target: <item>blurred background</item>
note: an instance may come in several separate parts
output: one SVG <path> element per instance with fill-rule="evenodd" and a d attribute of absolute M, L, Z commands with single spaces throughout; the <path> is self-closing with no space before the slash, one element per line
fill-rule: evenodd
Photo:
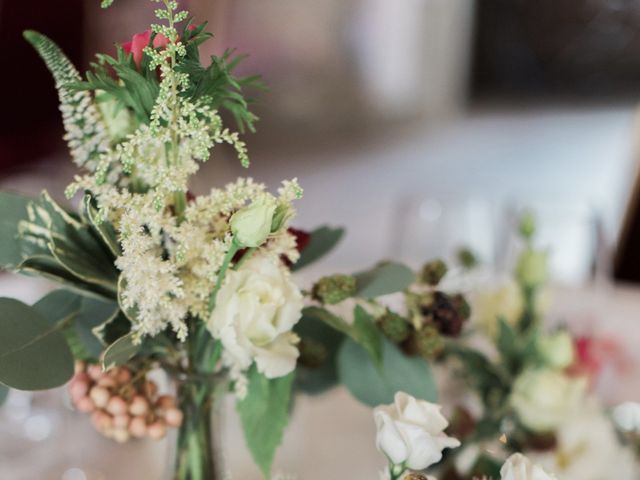
<path fill-rule="evenodd" d="M 385 257 L 403 260 L 415 266 L 432 256 L 449 256 L 463 244 L 478 254 L 490 275 L 506 270 L 512 260 L 514 220 L 525 207 L 536 211 L 540 228 L 540 243 L 549 247 L 556 286 L 552 315 L 580 331 L 614 336 L 636 357 L 640 331 L 634 322 L 640 313 L 640 291 L 633 285 L 640 277 L 640 212 L 634 195 L 638 165 L 637 103 L 640 96 L 640 3 L 630 0 L 192 0 L 182 2 L 200 21 L 207 20 L 216 36 L 208 48 L 216 54 L 231 46 L 250 55 L 240 68 L 246 73 L 260 73 L 271 91 L 255 92 L 258 133 L 246 136 L 253 164 L 248 174 L 274 188 L 282 179 L 298 177 L 305 190 L 295 226 L 308 229 L 324 223 L 348 226 L 348 235 L 334 255 L 304 276 L 326 271 L 354 271 Z M 0 76 L 3 113 L 0 117 L 0 187 L 34 194 L 45 188 L 58 200 L 75 172 L 66 153 L 54 86 L 45 67 L 20 35 L 25 28 L 37 29 L 53 38 L 83 70 L 96 52 L 115 52 L 114 44 L 125 42 L 153 20 L 153 7 L 147 0 L 117 0 L 111 10 L 101 12 L 98 0 L 29 3 L 0 1 L 0 55 L 5 74 Z M 123 450 L 96 436 L 87 422 L 64 408 L 61 392 L 42 395 L 15 394 L 0 412 L 0 479 L 157 479 L 167 457 L 165 445 L 137 444 Z M 333 478 L 357 457 L 360 463 L 352 478 L 372 479 L 380 463 L 373 446 L 374 429 L 369 412 L 339 390 L 320 399 L 301 398 L 278 463 L 306 480 Z M 229 151 L 219 148 L 197 177 L 193 189 L 197 194 L 246 173 Z M 229 463 L 239 479 L 259 478 L 242 447 L 235 417 L 226 418 Z M 0 273 L 0 294 L 33 302 L 49 286 Z M 607 400 L 640 399 L 640 381 L 631 379 L 606 388 Z M 87 440 L 73 445 L 60 440 L 80 437 Z M 310 457 L 314 462 L 313 472 L 303 470 Z"/>

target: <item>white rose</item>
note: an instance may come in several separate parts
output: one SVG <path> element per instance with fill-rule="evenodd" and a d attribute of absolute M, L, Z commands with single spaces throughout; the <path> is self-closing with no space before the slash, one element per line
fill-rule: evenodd
<path fill-rule="evenodd" d="M 458 440 L 447 436 L 443 431 L 449 424 L 440 411 L 441 406 L 428 402 L 418 400 L 404 392 L 397 392 L 394 404 L 376 407 L 373 412 L 377 427 L 377 446 L 380 451 L 385 454 L 393 465 L 403 464 L 411 470 L 423 470 L 441 460 L 444 448 L 453 448 L 461 445 Z"/>
<path fill-rule="evenodd" d="M 236 271 L 228 271 L 224 283 L 216 296 L 216 306 L 208 322 L 208 328 L 212 335 L 222 341 L 225 355 L 239 370 L 245 370 L 255 361 L 259 371 L 269 378 L 281 377 L 289 373 L 294 369 L 299 352 L 297 346 L 298 337 L 291 330 L 300 318 L 303 305 L 303 297 L 296 285 L 291 280 L 288 272 L 269 258 L 257 256 L 248 260 Z"/>
<path fill-rule="evenodd" d="M 585 378 L 572 378 L 567 376 L 560 371 L 548 369 L 531 369 L 522 373 L 515 381 L 511 398 L 511 404 L 523 425 L 535 432 L 542 432 L 551 431 L 558 427 L 566 418 L 580 403 L 584 399 L 586 384 Z"/>
<path fill-rule="evenodd" d="M 533 464 L 527 457 L 519 453 L 517 453 L 510 456 L 503 465 L 500 472 L 501 476 L 501 480 L 554 480 L 556 477 L 545 472 L 541 466 Z"/>
<path fill-rule="evenodd" d="M 573 363 L 575 358 L 575 351 L 573 338 L 565 329 L 552 334 L 547 335 L 543 335 L 538 338 L 536 347 L 542 358 L 549 366 L 556 368 L 562 369 L 567 367 Z"/>
<path fill-rule="evenodd" d="M 640 403 L 632 402 L 625 402 L 615 407 L 612 413 L 612 416 L 615 423 L 620 429 L 626 432 L 640 432 Z"/>

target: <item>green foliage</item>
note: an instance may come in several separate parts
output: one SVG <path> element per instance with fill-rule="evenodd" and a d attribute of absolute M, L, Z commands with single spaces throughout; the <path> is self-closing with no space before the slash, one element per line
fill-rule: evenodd
<path fill-rule="evenodd" d="M 73 356 L 60 330 L 65 327 L 64 323 L 52 325 L 35 309 L 16 300 L 7 298 L 0 298 L 0 382 L 10 387 L 23 390 L 37 390 L 53 388 L 64 384 L 73 374 Z"/>
<path fill-rule="evenodd" d="M 44 192 L 40 200 L 28 204 L 28 220 L 21 221 L 19 228 L 23 261 L 17 268 L 19 271 L 42 276 L 62 283 L 75 290 L 86 291 L 108 298 L 115 298 L 119 273 L 114 264 L 114 257 L 93 228 L 65 211 Z"/>
<path fill-rule="evenodd" d="M 401 291 L 409 287 L 415 280 L 415 274 L 406 266 L 398 263 L 388 262 L 380 263 L 370 270 L 355 274 L 356 280 L 356 295 L 365 298 L 372 298 Z"/>
<path fill-rule="evenodd" d="M 102 363 L 105 371 L 117 366 L 123 365 L 139 352 L 142 344 L 134 342 L 134 338 L 132 333 L 130 333 L 113 342 L 104 352 Z"/>
<path fill-rule="evenodd" d="M 238 402 L 237 406 L 248 447 L 255 461 L 266 477 L 270 478 L 271 467 L 276 450 L 282 440 L 283 434 L 289 418 L 289 407 L 294 373 L 275 379 L 268 379 L 258 372 L 254 364 L 248 373 L 248 389 L 246 397 Z"/>
<path fill-rule="evenodd" d="M 119 257 L 122 253 L 120 244 L 117 238 L 117 234 L 112 224 L 100 218 L 98 209 L 91 195 L 86 194 L 83 200 L 83 214 L 88 223 L 90 223 L 114 257 Z"/>
<path fill-rule="evenodd" d="M 220 56 L 212 56 L 210 65 L 205 67 L 200 64 L 199 46 L 213 36 L 205 30 L 206 22 L 192 29 L 190 21 L 182 31 L 181 42 L 185 45 L 186 55 L 178 58 L 176 72 L 189 75 L 189 85 L 179 94 L 194 103 L 204 104 L 215 110 L 227 110 L 233 117 L 241 134 L 246 130 L 255 131 L 254 124 L 259 118 L 248 109 L 253 101 L 243 98 L 243 88 L 264 88 L 259 76 L 236 77 L 233 72 L 244 57 L 234 55 L 233 50 L 227 50 Z M 135 63 L 131 54 L 127 54 L 121 46 L 117 46 L 116 57 L 105 54 L 97 54 L 97 62 L 91 63 L 91 70 L 87 72 L 85 81 L 77 81 L 71 86 L 77 91 L 105 92 L 116 100 L 122 108 L 127 108 L 134 112 L 138 122 L 149 124 L 152 110 L 160 90 L 160 79 L 149 55 L 144 53 L 139 66 Z M 154 33 L 149 43 L 153 44 Z"/>
<path fill-rule="evenodd" d="M 193 101 L 200 99 L 205 101 L 211 108 L 219 110 L 227 110 L 233 117 L 241 134 L 247 129 L 251 132 L 255 131 L 254 124 L 259 118 L 248 109 L 253 100 L 246 100 L 242 93 L 243 89 L 249 88 L 264 89 L 260 76 L 253 76 L 235 77 L 232 72 L 245 57 L 234 55 L 234 50 L 228 49 L 220 56 L 211 56 L 211 64 L 205 68 L 200 63 L 199 58 L 195 56 L 197 48 L 189 47 L 188 43 L 188 54 L 176 69 L 180 72 L 188 74 L 191 82 L 184 94 Z M 200 33 L 197 29 L 204 29 L 205 23 L 192 32 L 186 31 L 184 37 L 194 36 L 197 40 Z M 194 55 L 189 55 L 190 50 L 194 52 Z"/>
<path fill-rule="evenodd" d="M 485 406 L 489 408 L 488 413 L 496 410 L 502 406 L 510 391 L 511 379 L 504 367 L 493 363 L 483 354 L 476 350 L 461 345 L 455 342 L 447 343 L 445 351 L 446 355 L 457 358 L 463 364 L 465 378 L 469 385 L 477 391 Z"/>
<path fill-rule="evenodd" d="M 18 227 L 19 223 L 27 218 L 27 206 L 31 200 L 30 198 L 7 192 L 0 191 L 0 269 L 12 269 L 18 266 L 23 260 L 21 247 L 18 241 Z"/>
<path fill-rule="evenodd" d="M 107 323 L 113 320 L 118 313 L 118 305 L 114 302 L 107 302 L 84 296 L 65 290 L 57 290 L 50 293 L 37 302 L 33 307 L 53 325 L 65 321 L 66 327 L 62 330 L 75 358 L 94 361 L 99 358 L 105 346 L 100 337 L 95 333 Z"/>
<path fill-rule="evenodd" d="M 96 54 L 97 61 L 90 64 L 91 70 L 86 73 L 86 81 L 76 81 L 71 87 L 78 91 L 102 91 L 114 98 L 122 108 L 129 108 L 134 114 L 138 122 L 148 124 L 154 104 L 159 92 L 159 80 L 156 71 L 149 68 L 150 60 L 148 55 L 144 54 L 139 68 L 135 63 L 131 54 L 126 54 L 121 46 L 117 46 L 116 58 L 106 54 Z M 114 78 L 113 73 L 118 77 Z"/>
<path fill-rule="evenodd" d="M 303 309 L 303 316 L 320 320 L 335 330 L 344 334 L 362 346 L 376 364 L 380 365 L 382 358 L 382 337 L 376 326 L 373 318 L 361 306 L 356 306 L 354 313 L 354 322 L 351 326 L 341 318 L 322 308 L 312 306 Z"/>
<path fill-rule="evenodd" d="M 344 229 L 340 228 L 334 228 L 327 226 L 322 226 L 311 232 L 311 238 L 308 246 L 302 251 L 299 259 L 291 269 L 295 271 L 300 269 L 318 260 L 330 252 L 338 243 L 344 235 Z"/>
<path fill-rule="evenodd" d="M 296 376 L 295 383 L 296 387 L 305 392 L 313 395 L 322 393 L 336 385 L 338 381 L 337 366 L 337 352 L 344 338 L 344 334 L 331 327 L 317 318 L 303 315 L 303 316 L 296 326 L 294 331 L 299 335 L 303 342 L 307 339 L 317 342 L 324 347 L 325 357 L 321 365 L 312 367 L 305 366 L 299 362 L 296 369 Z"/>
<path fill-rule="evenodd" d="M 418 398 L 433 401 L 437 400 L 437 391 L 427 362 L 418 357 L 409 357 L 405 355 L 393 344 L 385 339 L 383 346 L 383 363 L 380 369 L 372 361 L 366 350 L 351 339 L 346 339 L 341 346 L 338 355 L 338 370 L 340 380 L 349 390 L 355 398 L 369 406 L 392 403 L 395 392 L 404 391 Z"/>

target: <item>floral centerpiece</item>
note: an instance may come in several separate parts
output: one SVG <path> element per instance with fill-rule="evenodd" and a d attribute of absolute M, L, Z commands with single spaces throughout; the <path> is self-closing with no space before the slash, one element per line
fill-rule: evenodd
<path fill-rule="evenodd" d="M 164 438 L 168 428 L 178 428 L 174 478 L 215 480 L 221 472 L 211 415 L 223 393 L 234 394 L 249 450 L 266 477 L 270 476 L 273 457 L 288 420 L 293 392 L 320 393 L 341 382 L 359 399 L 373 406 L 390 401 L 399 389 L 426 400 L 435 400 L 435 388 L 426 359 L 451 321 L 462 322 L 463 299 L 443 297 L 449 316 L 447 322 L 408 322 L 375 298 L 407 289 L 417 276 L 404 265 L 386 262 L 354 275 L 334 275 L 319 279 L 308 292 L 297 287 L 291 273 L 322 257 L 338 243 L 343 229 L 321 227 L 309 234 L 289 227 L 302 189 L 296 180 L 286 180 L 274 195 L 262 184 L 246 177 L 197 197 L 189 191 L 189 180 L 219 144 L 231 145 L 243 167 L 249 167 L 249 155 L 240 134 L 253 128 L 257 119 L 244 96 L 245 89 L 261 86 L 258 77 L 236 77 L 233 72 L 241 58 L 228 51 L 201 64 L 199 47 L 212 36 L 172 0 L 156 0 L 159 23 L 116 48 L 115 56 L 101 54 L 82 77 L 52 40 L 34 31 L 24 32 L 55 78 L 69 150 L 79 172 L 64 194 L 79 205 L 77 212 L 56 202 L 46 191 L 37 199 L 0 191 L 0 266 L 7 270 L 51 280 L 61 286 L 31 306 L 7 297 L 0 300 L 0 388 L 4 397 L 8 388 L 39 391 L 69 383 L 69 393 L 75 409 L 88 414 L 98 431 L 120 443 L 133 438 Z M 163 388 L 149 374 L 164 371 L 174 388 Z M 225 125 L 227 117 L 234 119 L 238 132 Z"/>

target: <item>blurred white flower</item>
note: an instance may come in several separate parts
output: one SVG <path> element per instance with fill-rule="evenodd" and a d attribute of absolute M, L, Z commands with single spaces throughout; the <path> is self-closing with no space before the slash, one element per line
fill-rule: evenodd
<path fill-rule="evenodd" d="M 511 398 L 511 404 L 523 425 L 535 432 L 542 432 L 551 431 L 558 427 L 579 405 L 583 401 L 587 384 L 586 379 L 579 377 L 575 378 L 567 376 L 561 371 L 549 369 L 530 369 L 522 373 L 515 381 Z"/>
<path fill-rule="evenodd" d="M 391 464 L 396 465 L 402 464 L 412 470 L 423 470 L 441 460 L 443 449 L 457 447 L 461 444 L 457 439 L 447 436 L 443 430 L 448 426 L 448 422 L 441 413 L 439 405 L 417 399 L 403 392 L 397 392 L 394 404 L 375 407 L 374 413 L 377 429 L 377 448 L 386 455 Z"/>
<path fill-rule="evenodd" d="M 541 335 L 537 340 L 536 345 L 538 351 L 547 365 L 554 368 L 563 369 L 569 366 L 574 362 L 575 356 L 574 340 L 567 330 L 561 330 L 554 333 Z"/>
<path fill-rule="evenodd" d="M 613 408 L 612 417 L 616 425 L 622 430 L 626 432 L 640 432 L 640 403 L 634 402 L 625 402 Z"/>
<path fill-rule="evenodd" d="M 554 480 L 556 477 L 545 472 L 541 466 L 534 464 L 525 456 L 519 453 L 517 453 L 510 456 L 506 461 L 500 470 L 501 480 Z"/>
<path fill-rule="evenodd" d="M 472 307 L 473 317 L 478 323 L 481 328 L 490 336 L 496 336 L 498 318 L 502 318 L 510 325 L 515 325 L 522 315 L 524 308 L 524 302 L 520 288 L 514 280 L 510 279 L 506 279 L 495 288 L 488 290 L 480 291 L 474 296 Z"/>
<path fill-rule="evenodd" d="M 521 253 L 518 259 L 516 267 L 516 277 L 519 283 L 528 288 L 537 288 L 543 285 L 547 281 L 548 275 L 548 255 L 546 251 L 535 250 L 529 248 Z"/>
<path fill-rule="evenodd" d="M 532 461 L 539 464 L 549 471 L 553 471 L 561 480 L 622 480 L 640 478 L 640 473 L 632 451 L 621 444 L 613 425 L 605 411 L 597 400 L 589 397 L 578 409 L 574 410 L 558 428 L 555 433 L 557 445 L 554 450 L 547 452 L 525 452 Z"/>
<path fill-rule="evenodd" d="M 435 477 L 419 473 L 410 472 L 406 472 L 400 476 L 397 480 L 437 480 Z M 379 480 L 390 480 L 391 478 L 388 470 L 379 473 Z"/>
<path fill-rule="evenodd" d="M 236 271 L 228 271 L 224 284 L 218 293 L 216 300 L 216 306 L 208 322 L 208 327 L 214 338 L 219 338 L 223 345 L 225 362 L 233 368 L 246 371 L 254 360 L 259 371 L 269 378 L 281 377 L 293 371 L 299 352 L 297 346 L 298 338 L 291 330 L 300 318 L 303 305 L 303 298 L 297 286 L 291 281 L 289 272 L 270 257 L 256 256 L 247 261 Z"/>

